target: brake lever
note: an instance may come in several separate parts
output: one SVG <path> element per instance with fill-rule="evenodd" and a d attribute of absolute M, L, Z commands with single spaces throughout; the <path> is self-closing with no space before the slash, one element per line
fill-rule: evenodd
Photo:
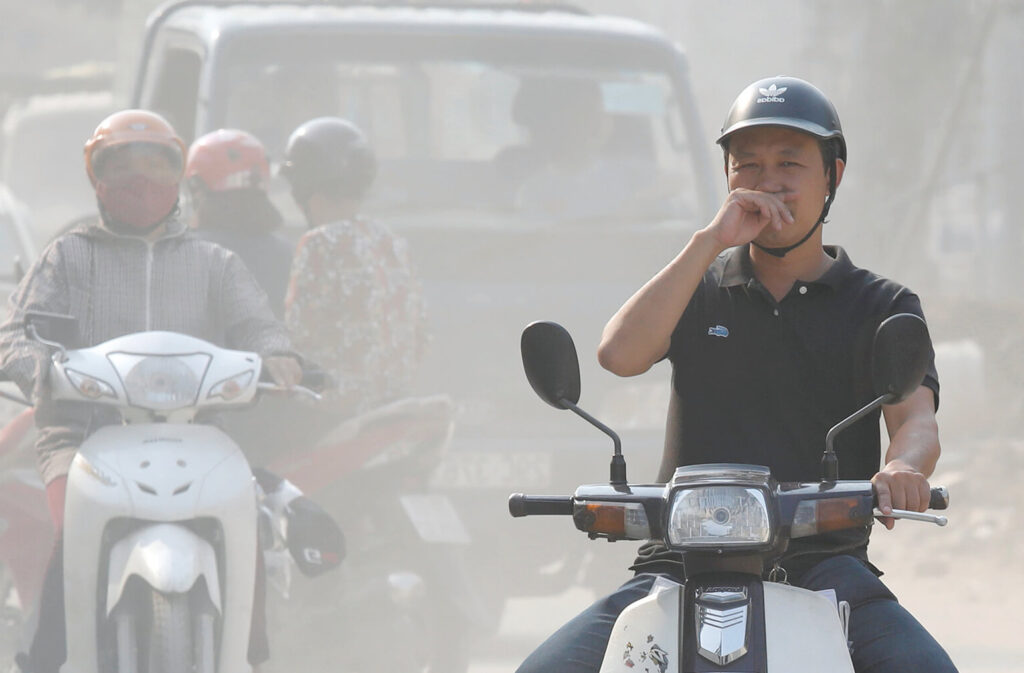
<path fill-rule="evenodd" d="M 309 388 L 300 385 L 296 385 L 290 388 L 272 383 L 261 382 L 257 384 L 257 388 L 262 391 L 280 393 L 297 393 L 310 398 L 315 401 L 320 401 L 323 399 L 322 395 Z"/>
<path fill-rule="evenodd" d="M 905 519 L 933 523 L 941 527 L 947 525 L 948 520 L 945 516 L 895 509 L 889 514 L 884 514 L 880 509 L 875 508 L 873 512 L 874 516 L 879 517 L 886 517 L 894 519 Z"/>

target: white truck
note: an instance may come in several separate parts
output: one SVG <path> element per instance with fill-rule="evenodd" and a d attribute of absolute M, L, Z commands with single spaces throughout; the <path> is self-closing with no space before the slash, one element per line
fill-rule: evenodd
<path fill-rule="evenodd" d="M 462 405 L 453 445 L 438 477 L 469 526 L 473 540 L 471 555 L 486 575 L 494 558 L 504 559 L 502 582 L 490 582 L 496 598 L 563 591 L 585 568 L 586 545 L 568 543 L 556 529 L 534 531 L 530 564 L 518 562 L 522 540 L 502 515 L 508 489 L 558 490 L 575 486 L 582 470 L 601 479 L 607 461 L 594 436 L 539 413 L 521 386 L 518 336 L 523 326 L 539 317 L 557 316 L 582 338 L 584 377 L 596 370 L 595 348 L 604 323 L 625 300 L 676 253 L 718 208 L 712 137 L 699 120 L 683 51 L 655 28 L 630 19 L 590 15 L 571 6 L 536 3 L 370 2 L 218 2 L 186 0 L 164 6 L 149 18 L 132 104 L 164 114 L 187 141 L 220 127 L 242 128 L 260 137 L 277 161 L 293 128 L 314 117 L 337 114 L 366 130 L 379 157 L 380 172 L 365 211 L 407 239 L 426 294 L 433 341 L 418 384 L 423 391 L 449 393 Z M 634 476 L 653 479 L 660 456 L 668 392 L 667 369 L 640 384 L 600 377 L 607 384 L 589 386 L 592 407 L 648 451 L 634 453 Z M 282 181 L 271 189 L 277 205 L 299 220 Z M 632 550 L 610 561 L 624 567 Z M 545 573 L 535 560 L 545 555 Z"/>

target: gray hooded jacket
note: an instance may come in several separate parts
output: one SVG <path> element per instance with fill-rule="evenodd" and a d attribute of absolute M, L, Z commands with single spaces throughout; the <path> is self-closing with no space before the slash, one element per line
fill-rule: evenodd
<path fill-rule="evenodd" d="M 78 321 L 79 347 L 92 346 L 125 334 L 153 330 L 177 331 L 226 347 L 257 352 L 263 356 L 292 353 L 286 329 L 274 317 L 265 294 L 237 255 L 215 244 L 195 238 L 178 219 L 168 220 L 163 237 L 153 240 L 113 233 L 100 220 L 79 226 L 49 244 L 9 299 L 10 313 L 0 329 L 0 363 L 7 378 L 13 380 L 37 405 L 36 420 L 40 433 L 36 444 L 40 469 L 47 483 L 66 473 L 78 445 L 97 422 L 91 409 L 48 402 L 45 387 L 50 360 L 48 348 L 25 337 L 25 312 L 40 311 L 74 316 Z"/>

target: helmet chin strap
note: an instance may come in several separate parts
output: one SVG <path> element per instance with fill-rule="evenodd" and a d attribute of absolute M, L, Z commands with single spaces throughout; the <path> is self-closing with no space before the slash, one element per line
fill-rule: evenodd
<path fill-rule="evenodd" d="M 759 244 L 755 241 L 751 243 L 760 250 L 768 254 L 782 259 L 786 254 L 800 246 L 810 239 L 822 222 L 824 218 L 820 218 L 817 222 L 808 232 L 805 236 L 796 243 L 789 246 L 781 247 L 766 247 Z"/>
<path fill-rule="evenodd" d="M 760 250 L 768 254 L 782 259 L 786 254 L 800 246 L 810 239 L 821 224 L 825 221 L 831 205 L 834 199 L 835 185 L 835 178 L 833 174 L 830 180 L 831 184 L 831 188 L 822 211 L 815 225 L 808 231 L 806 235 L 797 242 L 789 246 L 779 247 L 766 247 L 759 244 L 755 241 L 751 243 Z"/>

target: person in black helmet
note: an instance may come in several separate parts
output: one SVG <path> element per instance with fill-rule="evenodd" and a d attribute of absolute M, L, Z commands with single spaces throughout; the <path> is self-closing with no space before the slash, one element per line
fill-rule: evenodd
<path fill-rule="evenodd" d="M 605 327 L 597 358 L 604 367 L 621 376 L 639 375 L 666 357 L 674 366 L 665 449 L 658 481 L 669 482 L 676 467 L 704 463 L 766 464 L 778 481 L 819 481 L 825 436 L 830 427 L 875 397 L 870 376 L 870 345 L 879 322 L 896 313 L 922 314 L 919 298 L 903 286 L 854 265 L 842 247 L 822 245 L 822 228 L 846 168 L 847 146 L 834 106 L 817 88 L 799 78 L 775 77 L 750 84 L 733 103 L 718 141 L 723 149 L 729 193 L 713 221 L 694 235 L 680 253 L 621 307 Z M 869 527 L 794 540 L 771 576 L 812 590 L 832 589 L 852 607 L 849 629 L 854 667 L 859 672 L 956 671 L 946 653 L 881 582 L 867 555 Z M 891 444 L 881 460 L 878 412 L 861 420 L 836 439 L 840 479 L 873 479 L 883 513 L 896 508 L 921 511 L 928 506 L 930 476 L 940 455 L 937 428 L 938 381 L 933 362 L 919 389 L 902 402 L 882 408 Z M 659 575 L 685 580 L 681 558 L 659 543 L 647 542 L 632 567 L 637 576 L 563 627 L 524 662 L 518 671 L 598 671 L 615 619 L 627 605 L 648 595 Z"/>
<path fill-rule="evenodd" d="M 322 117 L 307 122 L 294 131 L 287 144 L 286 160 L 281 169 L 290 184 L 295 201 L 305 214 L 310 230 L 298 241 L 286 303 L 286 322 L 297 345 L 308 358 L 322 366 L 338 386 L 328 397 L 332 414 L 353 415 L 408 394 L 425 346 L 425 314 L 419 284 L 410 264 L 405 242 L 383 225 L 360 216 L 361 205 L 377 174 L 376 158 L 363 132 L 350 122 L 336 117 Z"/>

